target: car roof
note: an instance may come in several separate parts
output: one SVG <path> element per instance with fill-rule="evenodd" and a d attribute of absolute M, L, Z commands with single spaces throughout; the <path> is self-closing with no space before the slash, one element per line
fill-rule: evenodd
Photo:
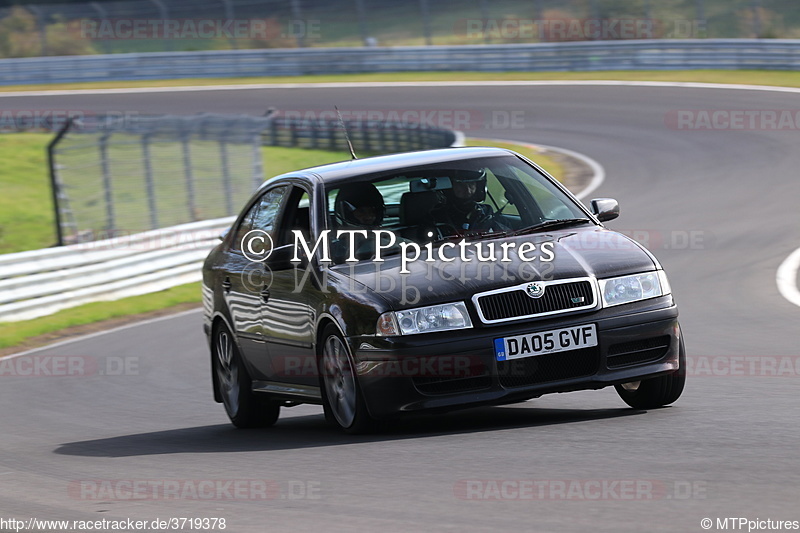
<path fill-rule="evenodd" d="M 489 147 L 459 147 L 392 154 L 339 162 L 304 169 L 280 175 L 267 181 L 261 188 L 279 179 L 290 177 L 304 177 L 329 184 L 345 181 L 355 176 L 391 171 L 396 169 L 457 161 L 479 157 L 486 157 L 510 155 L 511 151 L 505 149 Z"/>

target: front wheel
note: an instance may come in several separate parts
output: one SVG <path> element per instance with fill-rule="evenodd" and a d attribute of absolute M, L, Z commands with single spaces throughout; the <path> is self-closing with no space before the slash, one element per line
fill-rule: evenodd
<path fill-rule="evenodd" d="M 686 358 L 683 340 L 681 340 L 679 351 L 679 370 L 667 375 L 640 381 L 615 385 L 615 389 L 623 401 L 631 407 L 638 409 L 652 409 L 668 405 L 676 401 L 682 394 L 686 379 Z"/>
<path fill-rule="evenodd" d="M 214 353 L 213 364 L 216 380 L 217 389 L 224 405 L 226 412 L 233 425 L 239 428 L 266 427 L 273 425 L 279 417 L 280 405 L 276 402 L 266 397 L 260 396 L 252 391 L 252 381 L 244 365 L 232 335 L 226 326 L 220 325 L 215 329 L 213 348 Z"/>
<path fill-rule="evenodd" d="M 375 427 L 375 420 L 369 416 L 358 382 L 353 359 L 345 342 L 334 325 L 328 325 L 323 332 L 320 358 L 321 388 L 326 419 L 334 422 L 344 431 L 351 434 L 367 432 Z"/>

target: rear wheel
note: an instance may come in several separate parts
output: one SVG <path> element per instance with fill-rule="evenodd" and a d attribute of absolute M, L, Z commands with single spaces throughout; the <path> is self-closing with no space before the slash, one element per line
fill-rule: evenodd
<path fill-rule="evenodd" d="M 280 405 L 276 402 L 252 392 L 252 381 L 244 365 L 232 335 L 225 325 L 219 325 L 215 331 L 213 341 L 213 365 L 218 391 L 227 414 L 232 423 L 238 428 L 267 427 L 273 425 L 279 417 Z"/>
<path fill-rule="evenodd" d="M 645 380 L 621 384 L 615 386 L 617 392 L 623 401 L 633 408 L 640 409 L 652 409 L 668 405 L 676 401 L 682 394 L 686 379 L 686 358 L 683 340 L 681 340 L 679 351 L 679 370 L 669 374 Z"/>
<path fill-rule="evenodd" d="M 326 419 L 333 422 L 346 432 L 353 434 L 365 432 L 375 428 L 375 420 L 369 416 L 358 382 L 353 359 L 345 342 L 334 325 L 328 325 L 323 332 L 320 356 L 321 389 Z"/>

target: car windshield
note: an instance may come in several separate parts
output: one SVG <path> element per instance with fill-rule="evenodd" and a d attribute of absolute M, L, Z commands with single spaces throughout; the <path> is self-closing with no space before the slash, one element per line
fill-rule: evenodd
<path fill-rule="evenodd" d="M 554 227 L 561 220 L 565 224 L 591 222 L 579 206 L 537 170 L 519 158 L 509 155 L 469 159 L 395 170 L 377 175 L 364 176 L 343 185 L 327 188 L 328 227 L 334 236 L 337 230 L 389 230 L 396 236 L 397 242 L 412 241 L 420 244 L 461 238 L 482 239 Z M 334 239 L 331 247 L 335 263 L 343 262 L 346 243 L 339 243 Z M 371 259 L 374 246 L 363 242 L 355 256 L 359 259 Z"/>

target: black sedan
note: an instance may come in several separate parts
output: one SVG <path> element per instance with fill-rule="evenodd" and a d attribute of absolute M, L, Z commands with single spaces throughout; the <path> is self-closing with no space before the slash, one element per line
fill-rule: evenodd
<path fill-rule="evenodd" d="M 492 148 L 456 148 L 376 157 L 316 167 L 275 177 L 263 184 L 205 262 L 203 274 L 204 328 L 209 340 L 214 396 L 237 427 L 267 426 L 277 421 L 280 407 L 308 403 L 322 404 L 327 419 L 349 432 L 365 431 L 381 421 L 412 412 L 441 412 L 461 408 L 522 402 L 545 394 L 615 386 L 622 400 L 634 408 L 649 409 L 677 401 L 685 383 L 685 351 L 676 308 L 666 275 L 655 257 L 633 240 L 605 228 L 602 223 L 619 215 L 617 201 L 597 198 L 587 208 L 541 168 L 514 152 Z"/>

